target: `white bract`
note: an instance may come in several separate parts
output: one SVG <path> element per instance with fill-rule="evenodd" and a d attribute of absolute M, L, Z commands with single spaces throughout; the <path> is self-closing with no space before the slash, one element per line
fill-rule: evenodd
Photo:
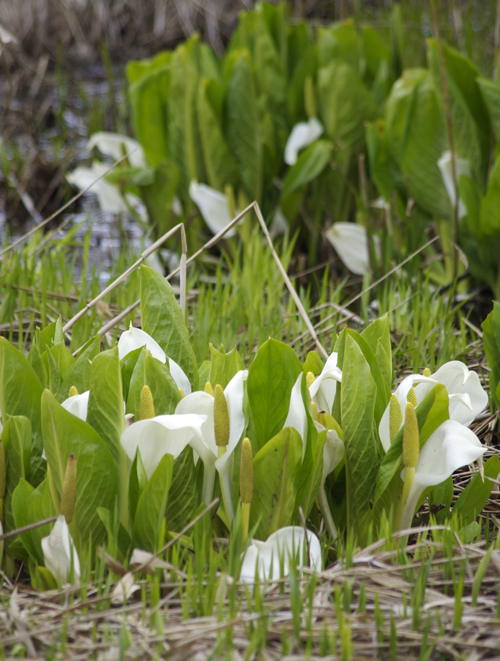
<path fill-rule="evenodd" d="M 346 267 L 355 274 L 362 275 L 369 272 L 370 264 L 368 245 L 368 236 L 365 227 L 356 223 L 348 222 L 333 223 L 326 232 L 325 236 L 333 246 Z M 381 256 L 381 246 L 380 237 L 372 235 L 374 250 L 378 261 Z"/>
<path fill-rule="evenodd" d="M 405 409 L 408 393 L 413 386 L 418 403 L 421 402 L 431 389 L 438 383 L 445 385 L 449 398 L 449 412 L 450 418 L 464 425 L 469 425 L 484 408 L 488 400 L 486 393 L 480 384 L 478 376 L 475 372 L 469 371 L 465 364 L 459 361 L 450 361 L 439 368 L 437 372 L 428 377 L 416 374 L 410 375 L 404 379 L 395 391 L 400 407 L 402 415 L 402 424 L 404 423 Z M 390 405 L 388 404 L 381 419 L 379 430 L 380 439 L 386 453 L 390 446 Z"/>
<path fill-rule="evenodd" d="M 135 350 L 145 346 L 152 356 L 164 364 L 166 364 L 168 357 L 168 363 L 171 375 L 175 382 L 178 388 L 180 388 L 185 395 L 191 393 L 191 385 L 187 376 L 180 366 L 171 358 L 167 356 L 156 341 L 147 333 L 141 329 L 134 328 L 131 323 L 128 331 L 124 331 L 120 337 L 118 344 L 119 359 L 121 360 L 130 353 Z"/>
<path fill-rule="evenodd" d="M 88 406 L 90 391 L 85 391 L 84 393 L 75 395 L 68 398 L 62 402 L 61 406 L 69 412 L 84 421 L 88 420 L 87 419 Z"/>
<path fill-rule="evenodd" d="M 455 207 L 457 198 L 452 173 L 452 155 L 450 151 L 445 151 L 438 161 L 438 166 L 441 172 L 442 178 L 453 208 Z M 470 177 L 471 172 L 469 160 L 455 156 L 455 166 L 457 185 L 458 185 L 462 174 Z M 458 203 L 458 215 L 460 219 L 467 214 L 467 210 L 463 202 L 459 198 Z"/>
<path fill-rule="evenodd" d="M 303 372 L 301 372 L 297 378 L 291 392 L 289 410 L 283 428 L 288 427 L 292 427 L 298 432 L 301 437 L 303 446 L 302 459 L 304 459 L 307 442 L 307 428 L 308 424 L 306 411 L 302 396 L 301 385 L 302 384 Z"/>
<path fill-rule="evenodd" d="M 85 148 L 89 151 L 96 148 L 103 154 L 112 158 L 116 161 L 120 160 L 123 156 L 127 155 L 130 166 L 144 168 L 147 166 L 144 152 L 140 144 L 135 140 L 125 135 L 103 131 L 92 134 Z"/>
<path fill-rule="evenodd" d="M 96 194 L 100 206 L 102 210 L 108 213 L 124 213 L 128 212 L 128 208 L 117 186 L 111 184 L 104 179 L 104 175 L 109 171 L 109 166 L 95 160 L 90 168 L 80 166 L 65 176 L 68 182 L 82 191 L 90 187 L 89 192 Z"/>
<path fill-rule="evenodd" d="M 286 164 L 292 166 L 298 161 L 298 152 L 309 145 L 320 137 L 324 133 L 324 128 L 317 118 L 313 117 L 306 122 L 300 122 L 293 127 L 285 147 L 284 158 Z"/>
<path fill-rule="evenodd" d="M 178 457 L 187 445 L 191 443 L 192 439 L 197 436 L 201 438 L 202 428 L 207 416 L 195 414 L 175 415 L 162 415 L 152 418 L 138 421 L 127 427 L 121 436 L 121 444 L 128 458 L 133 461 L 138 448 L 148 480 L 150 479 L 164 455 L 169 453 L 174 459 Z"/>
<path fill-rule="evenodd" d="M 290 563 L 298 561 L 298 569 L 308 566 L 318 573 L 322 568 L 321 548 L 317 535 L 307 530 L 307 543 L 304 528 L 297 526 L 289 526 L 281 529 L 270 535 L 266 541 L 253 540 L 246 551 L 243 560 L 240 576 L 240 580 L 246 583 L 253 583 L 257 574 L 260 580 L 277 579 L 288 576 L 290 569 Z"/>
<path fill-rule="evenodd" d="M 204 464 L 204 479 L 203 494 L 204 502 L 209 503 L 212 498 L 216 469 L 221 477 L 221 487 L 224 491 L 224 501 L 228 508 L 227 514 L 231 523 L 234 518 L 234 510 L 232 498 L 232 483 L 234 459 L 234 451 L 238 444 L 245 428 L 245 419 L 243 409 L 244 383 L 248 375 L 248 370 L 241 370 L 233 377 L 224 390 L 229 416 L 229 441 L 224 454 L 219 458 L 218 449 L 215 438 L 214 421 L 214 398 L 211 394 L 200 391 L 193 392 L 182 399 L 176 407 L 176 415 L 180 414 L 197 413 L 205 416 L 206 421 L 203 423 L 200 436 L 193 437 L 191 445 Z"/>
<path fill-rule="evenodd" d="M 342 381 L 342 372 L 337 366 L 338 353 L 332 352 L 327 361 L 322 371 L 310 386 L 309 391 L 312 400 L 316 405 L 318 412 L 326 412 L 331 414 L 336 392 L 336 383 Z"/>
<path fill-rule="evenodd" d="M 57 520 L 49 536 L 42 538 L 41 543 L 46 568 L 51 572 L 59 584 L 63 584 L 67 582 L 72 567 L 74 583 L 78 583 L 80 576 L 80 565 L 79 558 L 69 531 L 64 515 L 60 515 Z"/>
<path fill-rule="evenodd" d="M 454 471 L 461 467 L 471 464 L 480 458 L 485 453 L 487 448 L 482 445 L 476 435 L 468 428 L 453 420 L 445 420 L 429 438 L 421 449 L 415 472 L 413 485 L 403 506 L 399 529 L 409 528 L 411 524 L 419 499 L 426 488 L 440 484 L 450 477 Z M 401 475 L 404 482 L 404 469 Z"/>
<path fill-rule="evenodd" d="M 227 196 L 224 194 L 206 185 L 191 181 L 189 189 L 189 195 L 198 207 L 203 218 L 214 235 L 219 233 L 229 225 L 233 219 L 230 212 Z M 235 229 L 231 228 L 224 236 L 228 238 L 235 234 Z"/>

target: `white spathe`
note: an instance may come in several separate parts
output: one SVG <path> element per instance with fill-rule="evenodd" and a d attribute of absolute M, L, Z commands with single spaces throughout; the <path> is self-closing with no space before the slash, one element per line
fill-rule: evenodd
<path fill-rule="evenodd" d="M 370 263 L 368 245 L 368 236 L 365 227 L 356 223 L 346 222 L 338 222 L 330 226 L 325 233 L 326 237 L 332 245 L 347 268 L 355 274 L 362 275 L 370 271 Z M 376 235 L 372 235 L 375 254 L 378 260 L 381 256 L 381 245 L 380 238 Z"/>
<path fill-rule="evenodd" d="M 228 199 L 226 195 L 206 185 L 193 180 L 190 184 L 189 191 L 189 195 L 198 207 L 203 218 L 214 235 L 217 234 L 227 227 L 233 220 L 229 208 Z M 236 233 L 235 228 L 231 228 L 225 235 L 226 239 L 232 236 Z"/>
<path fill-rule="evenodd" d="M 408 393 L 413 386 L 418 403 L 421 402 L 432 388 L 438 383 L 445 385 L 449 398 L 449 414 L 451 419 L 468 426 L 483 409 L 487 405 L 488 398 L 486 393 L 480 384 L 478 375 L 473 371 L 468 370 L 467 366 L 460 361 L 451 361 L 445 364 L 429 377 L 417 374 L 411 374 L 403 380 L 396 390 L 395 394 L 399 402 L 402 415 L 402 425 L 404 421 L 405 411 Z M 390 404 L 388 404 L 381 419 L 379 427 L 379 436 L 384 449 L 387 453 L 390 446 Z"/>
<path fill-rule="evenodd" d="M 112 158 L 116 161 L 120 160 L 123 156 L 128 155 L 128 161 L 132 167 L 147 167 L 145 155 L 141 145 L 135 140 L 125 135 L 111 132 L 101 131 L 92 135 L 87 143 L 86 148 L 89 152 L 95 147 L 103 154 Z"/>
<path fill-rule="evenodd" d="M 301 436 L 303 449 L 302 452 L 302 460 L 304 459 L 307 442 L 307 428 L 308 424 L 306 410 L 302 396 L 302 386 L 303 372 L 301 372 L 297 378 L 291 392 L 289 410 L 283 428 L 290 427 L 294 428 L 299 434 Z"/>
<path fill-rule="evenodd" d="M 312 400 L 316 405 L 318 412 L 326 412 L 331 414 L 336 392 L 336 383 L 342 381 L 342 372 L 337 366 L 338 353 L 332 352 L 327 361 L 322 371 L 310 386 L 309 391 Z"/>
<path fill-rule="evenodd" d="M 66 410 L 82 420 L 85 421 L 87 420 L 87 416 L 89 399 L 90 391 L 85 391 L 84 393 L 78 394 L 70 397 L 63 401 L 61 405 Z"/>
<path fill-rule="evenodd" d="M 474 463 L 486 452 L 487 448 L 482 445 L 476 435 L 468 428 L 453 420 L 445 420 L 429 438 L 420 451 L 419 457 L 415 471 L 414 482 L 407 499 L 403 506 L 402 513 L 398 528 L 403 529 L 410 527 L 419 500 L 424 490 L 428 487 L 440 484 L 450 477 L 458 468 Z M 400 477 L 404 480 L 405 468 Z"/>
<path fill-rule="evenodd" d="M 474 370 L 469 370 L 462 361 L 449 361 L 440 367 L 430 378 L 446 386 L 450 399 L 449 410 L 450 418 L 466 426 L 470 425 L 477 416 L 488 405 L 488 395 L 481 385 L 478 374 Z M 415 386 L 415 393 L 417 397 L 417 401 L 421 401 L 432 388 L 432 384 L 421 382 Z M 463 399 L 458 396 L 463 395 Z"/>
<path fill-rule="evenodd" d="M 98 201 L 101 208 L 105 212 L 114 214 L 121 213 L 127 213 L 129 210 L 126 203 L 117 186 L 111 184 L 104 179 L 104 175 L 109 171 L 109 166 L 95 160 L 90 168 L 80 166 L 66 175 L 67 181 L 78 188 L 82 191 L 91 187 L 88 191 L 97 195 Z M 127 193 L 127 199 L 133 206 L 140 200 L 135 196 Z"/>
<path fill-rule="evenodd" d="M 437 164 L 441 172 L 442 178 L 453 208 L 455 207 L 456 201 L 456 194 L 452 172 L 452 155 L 450 151 L 446 151 L 442 155 Z M 458 186 L 462 174 L 470 177 L 471 173 L 470 162 L 466 159 L 455 156 L 455 165 L 457 184 Z M 458 203 L 458 213 L 459 219 L 467 214 L 467 210 L 464 203 L 459 198 Z"/>
<path fill-rule="evenodd" d="M 122 333 L 118 342 L 119 359 L 121 360 L 130 353 L 138 348 L 145 347 L 150 353 L 152 357 L 165 364 L 168 358 L 168 363 L 171 375 L 175 382 L 178 388 L 180 388 L 185 395 L 191 393 L 191 385 L 187 376 L 183 370 L 172 358 L 168 357 L 158 343 L 146 332 L 141 329 L 135 328 L 130 324 L 129 330 Z"/>
<path fill-rule="evenodd" d="M 49 536 L 42 538 L 41 543 L 46 568 L 51 572 L 59 584 L 63 584 L 67 582 L 72 566 L 74 583 L 78 583 L 80 576 L 80 564 L 78 555 L 71 537 L 67 523 L 64 515 L 59 515 Z"/>
<path fill-rule="evenodd" d="M 248 375 L 248 370 L 240 370 L 231 380 L 224 390 L 228 409 L 230 429 L 229 434 L 229 441 L 224 454 L 219 458 L 215 437 L 214 422 L 214 397 L 209 393 L 198 391 L 184 397 L 178 404 L 176 408 L 176 414 L 198 413 L 206 417 L 206 421 L 202 424 L 201 436 L 192 437 L 191 444 L 194 450 L 201 459 L 204 465 L 203 499 L 206 504 L 210 503 L 212 498 L 215 479 L 215 470 L 221 475 L 221 486 L 224 491 L 225 502 L 229 510 L 227 514 L 231 523 L 234 518 L 234 508 L 232 500 L 232 482 L 234 463 L 234 451 L 241 439 L 245 426 L 245 418 L 243 409 L 244 385 Z"/>
<path fill-rule="evenodd" d="M 344 443 L 340 438 L 336 430 L 327 430 L 326 438 L 323 450 L 323 468 L 321 485 L 324 485 L 324 483 L 329 474 L 338 466 L 344 457 L 345 451 Z"/>
<path fill-rule="evenodd" d="M 260 580 L 278 579 L 287 576 L 290 571 L 290 562 L 295 562 L 297 557 L 299 558 L 298 566 L 299 570 L 306 566 L 317 572 L 322 570 L 322 562 L 320 542 L 315 534 L 307 530 L 307 543 L 304 528 L 297 526 L 289 526 L 280 529 L 269 536 L 266 542 L 255 540 L 251 542 L 244 555 L 240 575 L 240 580 L 246 583 L 254 583 L 257 574 Z"/>
<path fill-rule="evenodd" d="M 127 427 L 121 435 L 121 444 L 128 458 L 133 461 L 138 448 L 148 480 L 150 479 L 164 455 L 169 453 L 174 459 L 178 457 L 195 435 L 201 436 L 203 423 L 207 420 L 205 415 L 189 414 L 162 415 L 152 418 L 138 421 Z"/>
<path fill-rule="evenodd" d="M 292 166 L 298 161 L 298 152 L 309 145 L 316 140 L 323 134 L 324 130 L 323 126 L 317 118 L 313 117 L 306 122 L 300 122 L 293 127 L 285 147 L 284 158 L 286 164 Z"/>

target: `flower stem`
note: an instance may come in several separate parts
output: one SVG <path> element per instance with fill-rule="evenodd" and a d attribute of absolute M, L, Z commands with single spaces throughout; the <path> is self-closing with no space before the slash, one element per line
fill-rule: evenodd
<path fill-rule="evenodd" d="M 320 487 L 317 498 L 319 507 L 327 530 L 333 542 L 338 538 L 338 533 L 330 511 L 326 494 L 324 484 Z"/>

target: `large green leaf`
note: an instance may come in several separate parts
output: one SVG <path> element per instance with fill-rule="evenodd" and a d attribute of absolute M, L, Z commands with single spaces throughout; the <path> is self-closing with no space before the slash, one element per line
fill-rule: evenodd
<path fill-rule="evenodd" d="M 481 222 L 481 234 L 490 237 L 496 234 L 496 241 L 500 232 L 500 157 L 497 157 L 490 174 L 487 191 L 482 201 L 480 214 Z M 498 258 L 498 253 L 495 245 L 494 255 Z"/>
<path fill-rule="evenodd" d="M 296 483 L 301 466 L 302 450 L 302 439 L 295 429 L 288 427 L 282 430 L 263 447 L 254 457 L 254 491 L 250 519 L 250 528 L 257 524 L 256 538 L 265 539 L 272 533 L 281 528 L 290 524 L 294 513 L 296 492 Z"/>
<path fill-rule="evenodd" d="M 497 143 L 500 139 L 500 83 L 479 76 L 476 80 L 488 110 L 491 123 Z"/>
<path fill-rule="evenodd" d="M 197 106 L 198 120 L 205 167 L 208 185 L 217 190 L 222 191 L 226 185 L 235 185 L 238 180 L 238 170 L 234 159 L 225 140 L 222 130 L 222 118 L 213 106 L 211 97 L 219 94 L 218 86 L 215 81 L 205 79 L 200 82 L 197 97 Z"/>
<path fill-rule="evenodd" d="M 127 412 L 133 413 L 136 419 L 139 419 L 139 413 L 141 393 L 144 385 L 148 385 L 150 387 L 155 408 L 155 415 L 172 414 L 181 398 L 179 390 L 175 382 L 170 373 L 168 366 L 162 363 L 148 354 L 147 350 L 143 349 L 140 354 L 131 377 L 127 402 Z"/>
<path fill-rule="evenodd" d="M 13 493 L 12 506 L 16 528 L 43 520 L 56 514 L 52 503 L 48 479 L 46 479 L 35 489 L 22 478 Z M 42 538 L 50 534 L 53 524 L 45 524 L 20 535 L 23 544 L 34 562 L 40 565 L 44 564 L 41 542 Z"/>
<path fill-rule="evenodd" d="M 45 364 L 48 377 L 50 390 L 55 394 L 58 392 L 65 377 L 75 361 L 69 349 L 63 344 L 58 344 L 45 350 L 41 357 Z"/>
<path fill-rule="evenodd" d="M 121 447 L 120 438 L 125 426 L 123 398 L 120 363 L 117 346 L 96 356 L 92 362 L 91 368 L 90 391 L 88 406 L 87 422 L 95 429 L 101 438 L 107 445 L 115 461 L 118 465 L 119 451 Z"/>
<path fill-rule="evenodd" d="M 224 389 L 231 379 L 235 376 L 237 372 L 244 369 L 244 364 L 235 346 L 231 351 L 226 353 L 223 348 L 219 351 L 210 344 L 211 359 L 210 364 L 209 380 L 214 388 L 219 383 Z"/>
<path fill-rule="evenodd" d="M 489 381 L 491 397 L 496 406 L 500 409 L 500 303 L 496 301 L 493 304 L 493 309 L 482 324 L 484 349 L 490 370 L 490 376 Z"/>
<path fill-rule="evenodd" d="M 358 540 L 361 545 L 365 541 L 371 516 L 370 502 L 372 498 L 379 464 L 380 463 L 378 441 L 375 430 L 374 419 L 376 396 L 376 384 L 372 377 L 368 363 L 355 339 L 348 335 L 345 341 L 345 349 L 342 371 L 341 407 L 342 411 L 342 427 L 344 434 L 345 456 L 347 484 L 347 505 L 348 527 L 358 536 Z"/>
<path fill-rule="evenodd" d="M 154 338 L 169 357 L 176 361 L 183 368 L 194 390 L 198 385 L 198 369 L 196 359 L 189 338 L 189 334 L 184 321 L 180 307 L 176 299 L 171 286 L 162 276 L 153 269 L 143 265 L 140 267 L 141 273 L 141 319 L 142 329 Z"/>
<path fill-rule="evenodd" d="M 30 420 L 33 434 L 33 441 L 31 453 L 31 480 L 34 486 L 38 485 L 43 478 L 45 462 L 42 458 L 42 450 L 40 404 L 43 388 L 35 372 L 25 357 L 4 338 L 0 338 L 0 409 L 4 425 L 11 416 L 25 416 Z"/>
<path fill-rule="evenodd" d="M 172 56 L 170 67 L 170 85 L 168 97 L 168 128 L 169 148 L 174 162 L 179 169 L 181 189 L 185 199 L 187 199 L 187 193 L 191 180 L 202 181 L 204 177 L 200 141 L 198 133 L 196 109 L 196 100 L 199 78 L 198 58 L 199 54 L 199 41 L 198 36 L 194 36 L 176 49 Z"/>
<path fill-rule="evenodd" d="M 318 28 L 317 36 L 318 58 L 320 67 L 326 66 L 333 60 L 341 60 L 349 64 L 353 70 L 358 71 L 361 54 L 358 37 L 354 23 L 352 19 L 333 24 L 332 26 L 326 28 L 322 27 Z"/>
<path fill-rule="evenodd" d="M 7 422 L 2 431 L 2 439 L 5 450 L 5 457 L 7 469 L 6 474 L 6 489 L 3 506 L 4 516 L 3 523 L 4 531 L 8 531 L 14 528 L 14 521 L 11 503 L 12 499 L 12 495 L 21 478 L 29 482 L 30 478 L 30 462 L 32 433 L 31 424 L 28 418 L 21 416 L 12 416 Z"/>
<path fill-rule="evenodd" d="M 69 528 L 78 550 L 86 548 L 91 540 L 94 546 L 101 543 L 105 537 L 105 532 L 97 512 L 97 507 L 101 506 L 113 511 L 118 491 L 118 480 L 116 466 L 109 448 L 91 426 L 65 410 L 47 389 L 42 395 L 42 425 L 44 444 L 54 489 L 54 496 L 60 499 L 68 458 L 73 453 L 77 460 L 77 492 L 74 518 Z"/>
<path fill-rule="evenodd" d="M 165 512 L 167 531 L 179 531 L 192 520 L 193 516 L 201 501 L 201 487 L 199 478 L 203 471 L 203 465 L 201 461 L 194 465 L 193 451 L 190 446 L 186 446 L 182 453 L 174 460 L 172 481 L 168 495 L 168 501 Z"/>
<path fill-rule="evenodd" d="M 169 491 L 172 482 L 173 464 L 173 457 L 167 453 L 162 458 L 151 478 L 140 496 L 135 515 L 134 528 L 135 543 L 140 548 L 150 551 L 155 551 L 159 543 L 162 530 L 162 524 L 168 499 Z"/>
<path fill-rule="evenodd" d="M 392 357 L 389 320 L 388 315 L 384 315 L 372 323 L 361 333 L 361 337 L 366 340 L 376 358 L 381 374 L 389 391 L 392 387 L 393 378 L 392 363 Z"/>
<path fill-rule="evenodd" d="M 487 173 L 490 145 L 490 126 L 489 115 L 477 82 L 478 72 L 474 65 L 468 58 L 449 46 L 444 45 L 443 49 L 449 93 L 449 103 L 455 153 L 469 160 L 473 171 L 480 180 L 484 181 Z M 427 53 L 443 121 L 446 121 L 446 115 L 447 111 L 442 80 L 442 69 L 437 42 L 433 39 L 429 39 Z"/>
<path fill-rule="evenodd" d="M 299 505 L 302 509 L 305 517 L 309 515 L 320 488 L 323 469 L 323 451 L 327 432 L 324 430 L 318 433 L 311 421 L 308 426 L 310 431 L 305 454 L 300 471 L 298 473 L 297 478 L 296 493 L 294 515 L 294 521 L 297 525 L 301 525 L 301 519 L 298 511 Z"/>
<path fill-rule="evenodd" d="M 462 492 L 457 500 L 451 514 L 459 516 L 462 526 L 466 526 L 476 519 L 483 509 L 490 495 L 500 471 L 500 460 L 498 456 L 491 456 L 484 466 L 484 481 L 479 473 L 476 474 Z"/>
<path fill-rule="evenodd" d="M 228 143 L 239 169 L 241 181 L 249 198 L 260 202 L 262 186 L 262 180 L 261 145 L 260 141 L 256 91 L 249 53 L 245 51 L 237 51 L 229 56 L 228 68 L 230 72 L 227 88 L 226 104 L 227 132 Z"/>
<path fill-rule="evenodd" d="M 437 383 L 417 407 L 416 411 L 420 434 L 420 448 L 424 445 L 430 436 L 445 420 L 449 419 L 449 397 L 445 386 Z M 394 439 L 380 466 L 377 477 L 374 500 L 375 504 L 383 494 L 401 467 L 403 426 Z"/>
<path fill-rule="evenodd" d="M 357 73 L 351 66 L 339 60 L 335 60 L 318 70 L 318 91 L 320 114 L 328 137 L 339 142 L 340 145 L 352 146 L 362 141 L 364 134 L 364 126 L 365 122 L 374 118 L 377 112 L 376 104 L 370 93 Z"/>
<path fill-rule="evenodd" d="M 90 389 L 91 377 L 91 368 L 92 362 L 100 350 L 101 336 L 96 336 L 90 340 L 80 353 L 64 377 L 56 396 L 57 400 L 60 402 L 64 401 L 69 395 L 69 389 L 73 386 L 77 389 L 80 394 Z"/>
<path fill-rule="evenodd" d="M 300 155 L 296 163 L 287 172 L 283 181 L 282 198 L 285 199 L 302 186 L 316 179 L 326 167 L 331 159 L 332 155 L 332 143 L 326 140 L 318 140 L 305 149 Z"/>
<path fill-rule="evenodd" d="M 271 338 L 260 347 L 254 360 L 250 365 L 247 386 L 248 397 L 252 415 L 255 432 L 255 438 L 251 438 L 254 448 L 254 452 L 261 448 L 282 429 L 289 411 L 291 390 L 298 376 L 302 371 L 302 367 L 293 349 L 283 343 Z"/>

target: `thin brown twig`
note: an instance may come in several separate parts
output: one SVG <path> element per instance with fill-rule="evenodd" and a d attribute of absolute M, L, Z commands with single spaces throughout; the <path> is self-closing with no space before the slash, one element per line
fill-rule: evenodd
<path fill-rule="evenodd" d="M 38 521 L 0 535 L 0 542 L 4 540 L 25 532 L 35 529 L 42 526 L 56 521 L 58 517 L 54 516 L 43 520 Z"/>

